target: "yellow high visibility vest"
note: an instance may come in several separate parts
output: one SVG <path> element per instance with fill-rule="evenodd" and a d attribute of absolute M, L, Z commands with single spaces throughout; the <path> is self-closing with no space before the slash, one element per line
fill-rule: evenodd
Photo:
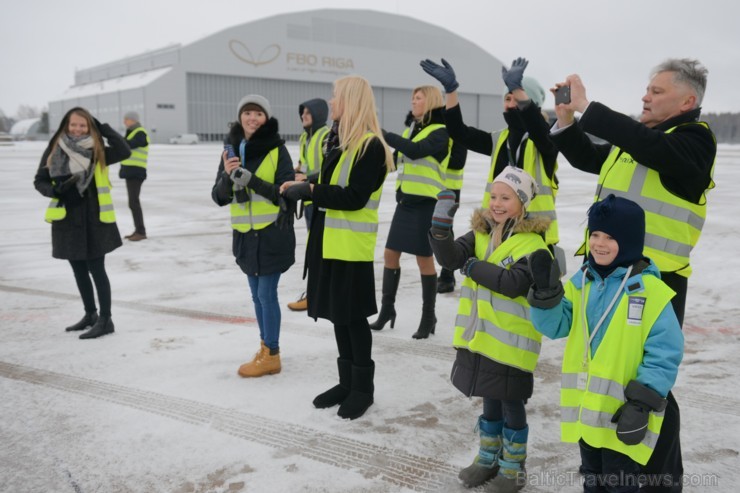
<path fill-rule="evenodd" d="M 354 211 L 327 209 L 323 237 L 323 258 L 350 261 L 373 261 L 378 229 L 378 211 L 382 190 L 382 185 L 373 192 L 368 201 L 362 209 Z M 338 163 L 332 173 L 329 184 L 338 185 L 345 189 L 349 184 L 349 177 L 363 143 L 369 138 L 374 137 L 374 133 L 368 132 L 351 155 L 345 150 L 341 155 Z"/>
<path fill-rule="evenodd" d="M 625 454 L 640 464 L 646 464 L 655 447 L 664 417 L 664 412 L 651 412 L 648 421 L 648 431 L 642 442 L 636 445 L 627 445 L 618 439 L 616 433 L 616 424 L 611 422 L 613 415 L 626 401 L 624 391 L 629 382 L 636 378 L 637 370 L 643 359 L 644 344 L 654 323 L 675 293 L 659 279 L 650 275 L 642 276 L 644 289 L 622 294 L 594 358 L 589 346 L 587 368 L 584 372 L 583 362 L 585 351 L 583 309 L 581 300 L 583 294 L 587 300 L 592 283 L 585 284 L 585 294 L 571 282 L 565 284 L 565 297 L 573 303 L 573 319 L 563 358 L 560 401 L 561 407 L 561 439 L 565 442 L 577 442 L 581 438 L 593 447 L 610 449 Z M 643 309 L 641 320 L 636 320 L 634 310 L 630 312 L 631 300 Z"/>
<path fill-rule="evenodd" d="M 541 346 L 541 334 L 535 330 L 530 318 L 530 311 L 526 296 L 512 298 L 502 295 L 474 282 L 470 277 L 465 277 L 462 284 L 461 295 L 455 325 L 453 346 L 481 354 L 492 360 L 533 373 L 537 363 Z M 535 233 L 521 233 L 511 236 L 492 252 L 489 252 L 490 235 L 483 233 L 475 232 L 475 253 L 477 258 L 508 269 L 522 258 L 537 250 L 546 248 L 546 244 L 540 235 Z"/>
<path fill-rule="evenodd" d="M 147 168 L 149 146 L 148 146 L 131 149 L 131 156 L 120 163 L 123 166 L 133 166 Z M 130 133 L 126 138 L 127 140 L 131 140 L 139 133 L 144 133 L 148 137 L 147 131 L 142 127 L 138 127 Z"/>
<path fill-rule="evenodd" d="M 396 190 L 400 190 L 406 194 L 435 198 L 440 191 L 445 190 L 447 167 L 449 160 L 452 141 L 448 140 L 447 156 L 440 162 L 432 156 L 427 156 L 413 160 L 398 152 L 396 164 L 398 171 Z M 411 141 L 418 142 L 426 138 L 434 131 L 446 127 L 441 124 L 430 124 L 419 132 Z M 408 139 L 411 127 L 407 127 L 401 136 Z"/>
<path fill-rule="evenodd" d="M 250 231 L 263 229 L 277 220 L 279 209 L 278 205 L 273 204 L 271 200 L 249 189 L 250 200 L 242 204 L 237 202 L 234 196 L 230 205 L 232 228 L 242 233 Z M 275 183 L 275 176 L 277 169 L 280 148 L 276 147 L 267 154 L 255 172 L 256 176 L 269 183 Z M 232 183 L 232 190 L 236 187 Z"/>
<path fill-rule="evenodd" d="M 705 194 L 715 186 L 713 179 L 703 194 L 699 204 L 692 203 L 673 194 L 663 186 L 658 172 L 643 165 L 634 160 L 631 155 L 617 147 L 613 146 L 610 154 L 602 166 L 595 195 L 594 202 L 599 201 L 611 194 L 634 201 L 644 209 L 646 227 L 644 255 L 652 259 L 661 272 L 674 272 L 688 278 L 691 274 L 690 253 L 697 243 L 705 223 L 707 202 Z M 587 239 L 576 254 L 587 254 Z M 709 128 L 705 122 L 689 123 L 698 124 Z M 665 132 L 671 133 L 678 127 L 673 127 Z M 709 176 L 713 178 L 714 162 Z"/>
<path fill-rule="evenodd" d="M 550 218 L 551 222 L 546 234 L 545 240 L 548 245 L 553 245 L 559 243 L 559 233 L 555 203 L 558 187 L 554 180 L 547 176 L 541 156 L 531 139 L 528 139 L 525 145 L 522 165 L 524 170 L 532 176 L 538 185 L 539 191 L 526 210 L 533 216 L 542 216 Z M 488 210 L 490 199 L 490 190 L 494 177 L 494 173 L 497 157 L 506 144 L 509 133 L 508 128 L 500 131 L 492 157 L 488 179 L 485 186 L 481 207 Z M 557 171 L 558 166 L 556 161 L 554 170 Z"/>
<path fill-rule="evenodd" d="M 312 136 L 310 140 L 307 139 L 307 132 L 302 133 L 299 140 L 299 154 L 302 164 L 305 163 L 306 167 L 305 173 L 307 177 L 312 174 L 320 171 L 324 160 L 323 145 L 329 131 L 329 127 L 325 126 L 317 130 Z M 304 207 L 313 203 L 309 200 L 303 200 Z"/>
<path fill-rule="evenodd" d="M 99 220 L 103 223 L 116 223 L 116 218 L 111 193 L 112 184 L 110 183 L 108 166 L 104 167 L 98 162 L 94 169 L 94 180 L 97 191 L 99 210 Z M 44 221 L 51 223 L 66 218 L 66 207 L 56 198 L 52 198 L 46 210 Z"/>
<path fill-rule="evenodd" d="M 462 189 L 464 176 L 464 169 L 454 169 L 446 168 L 445 173 L 445 188 L 451 190 L 456 190 L 458 191 Z"/>

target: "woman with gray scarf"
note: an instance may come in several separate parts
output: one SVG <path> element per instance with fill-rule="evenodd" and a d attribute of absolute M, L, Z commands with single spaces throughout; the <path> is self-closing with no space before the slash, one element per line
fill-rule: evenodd
<path fill-rule="evenodd" d="M 80 335 L 80 339 L 96 338 L 114 332 L 114 325 L 111 318 L 111 289 L 104 263 L 106 254 L 121 246 L 122 242 L 116 223 L 110 191 L 111 186 L 108 176 L 108 165 L 122 161 L 130 156 L 131 152 L 124 138 L 106 124 L 101 124 L 85 109 L 76 107 L 66 113 L 43 154 L 34 181 L 34 187 L 43 195 L 52 199 L 47 209 L 45 219 L 52 224 L 52 257 L 70 261 L 84 306 L 85 315 L 80 321 L 66 328 L 68 332 L 91 329 Z M 98 316 L 93 288 L 94 281 L 101 309 Z"/>

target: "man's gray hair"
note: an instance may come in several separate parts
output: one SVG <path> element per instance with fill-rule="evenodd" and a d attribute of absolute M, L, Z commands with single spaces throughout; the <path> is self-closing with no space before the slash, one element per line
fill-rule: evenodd
<path fill-rule="evenodd" d="M 703 100 L 707 82 L 707 77 L 708 71 L 699 61 L 694 59 L 683 58 L 681 59 L 670 59 L 666 60 L 654 68 L 651 74 L 651 78 L 657 74 L 663 72 L 674 72 L 673 82 L 686 84 L 692 89 L 696 96 L 696 101 L 695 108 L 700 106 Z"/>

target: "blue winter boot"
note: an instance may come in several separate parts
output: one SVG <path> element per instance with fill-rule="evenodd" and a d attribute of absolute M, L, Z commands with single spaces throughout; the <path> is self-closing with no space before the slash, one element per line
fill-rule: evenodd
<path fill-rule="evenodd" d="M 498 474 L 494 480 L 490 485 L 490 491 L 498 493 L 514 493 L 523 488 L 526 484 L 526 476 L 525 461 L 527 453 L 528 426 L 520 430 L 515 430 L 503 426 L 503 442 L 502 453 L 498 459 L 499 467 Z"/>
<path fill-rule="evenodd" d="M 488 421 L 480 415 L 477 426 L 480 433 L 480 445 L 478 453 L 471 465 L 461 470 L 459 474 L 459 479 L 461 479 L 466 487 L 472 488 L 483 484 L 496 476 L 499 469 L 499 457 L 502 447 L 502 437 L 503 421 Z"/>

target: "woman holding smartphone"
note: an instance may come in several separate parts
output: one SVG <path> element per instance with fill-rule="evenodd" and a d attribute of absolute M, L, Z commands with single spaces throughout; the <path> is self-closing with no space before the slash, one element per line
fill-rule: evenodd
<path fill-rule="evenodd" d="M 221 159 L 211 197 L 218 206 L 230 205 L 232 231 L 232 248 L 237 264 L 247 276 L 260 333 L 260 347 L 253 359 L 239 367 L 238 374 L 243 377 L 256 377 L 279 373 L 281 369 L 279 342 L 281 318 L 277 287 L 281 275 L 294 263 L 295 239 L 292 220 L 292 211 L 287 210 L 278 190 L 283 182 L 295 180 L 292 159 L 278 133 L 278 121 L 272 116 L 269 100 L 259 95 L 247 95 L 237 105 L 237 121 L 232 124 Z"/>
<path fill-rule="evenodd" d="M 298 182 L 286 183 L 280 188 L 289 200 L 313 200 L 314 209 L 306 255 L 308 271 L 307 293 L 308 315 L 314 319 L 323 318 L 332 321 L 339 355 L 337 360 L 339 383 L 316 397 L 312 403 L 318 408 L 328 408 L 339 404 L 338 415 L 343 418 L 355 419 L 363 415 L 373 402 L 375 365 L 371 357 L 372 337 L 367 318 L 377 312 L 373 264 L 377 235 L 379 202 L 386 174 L 393 169 L 392 155 L 383 138 L 376 114 L 375 102 L 371 86 L 365 79 L 357 76 L 348 76 L 335 81 L 333 97 L 330 102 L 331 117 L 335 122 L 327 139 L 327 147 L 318 183 Z"/>

